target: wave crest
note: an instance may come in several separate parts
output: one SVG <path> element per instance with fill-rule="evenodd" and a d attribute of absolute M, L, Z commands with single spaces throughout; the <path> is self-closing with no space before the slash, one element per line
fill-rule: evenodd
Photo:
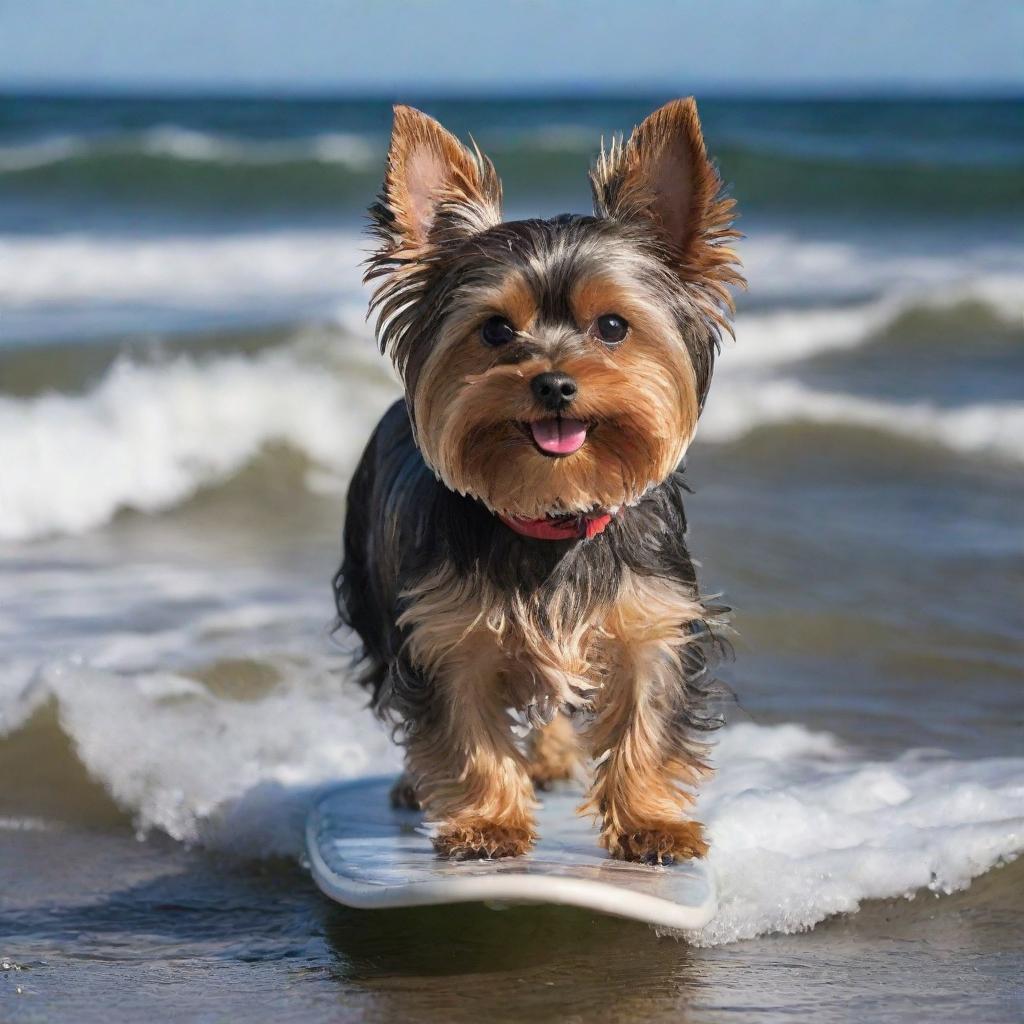
<path fill-rule="evenodd" d="M 107 522 L 121 509 L 155 512 L 169 508 L 238 472 L 268 444 L 281 442 L 304 454 L 316 466 L 334 473 L 339 481 L 360 453 L 369 426 L 394 394 L 382 372 L 351 358 L 344 376 L 326 360 L 305 355 L 300 347 L 291 346 L 253 356 L 233 355 L 201 360 L 182 355 L 164 364 L 146 365 L 123 358 L 114 363 L 94 389 L 82 395 L 46 394 L 30 399 L 0 399 L 0 538 L 18 540 L 58 533 L 80 533 Z M 314 484 L 323 487 L 322 471 Z"/>
<path fill-rule="evenodd" d="M 81 533 L 106 523 L 122 508 L 152 513 L 166 510 L 235 475 L 270 444 L 282 443 L 310 460 L 309 489 L 341 488 L 373 425 L 397 389 L 368 351 L 363 361 L 349 344 L 342 365 L 324 356 L 331 344 L 343 345 L 334 335 L 307 346 L 293 344 L 252 355 L 234 354 L 202 359 L 185 355 L 154 365 L 119 358 L 93 389 L 78 395 L 49 393 L 25 399 L 0 398 L 0 539 L 21 540 L 59 533 Z M 872 430 L 960 453 L 1024 462 L 1024 403 L 986 403 L 945 409 L 926 403 L 894 403 L 814 390 L 793 381 L 736 378 L 714 391 L 698 430 L 701 443 L 732 442 L 762 428 L 802 422 L 852 426 Z"/>
<path fill-rule="evenodd" d="M 321 131 L 264 138 L 164 123 L 136 132 L 54 135 L 0 146 L 0 176 L 36 191 L 83 191 L 90 194 L 139 194 L 191 204 L 219 196 L 265 203 L 273 198 L 300 205 L 318 204 L 347 195 L 365 202 L 365 185 L 381 173 L 388 131 Z M 883 209 L 968 213 L 1002 211 L 1019 202 L 1020 154 L 1017 148 L 989 150 L 984 160 L 963 160 L 970 147 L 942 148 L 924 155 L 907 146 L 865 153 L 859 146 L 837 147 L 818 137 L 798 143 L 755 133 L 743 137 L 723 138 L 713 147 L 726 175 L 748 207 Z M 501 163 L 500 171 L 518 187 L 523 184 L 534 193 L 585 196 L 585 169 L 600 147 L 601 128 L 578 124 L 542 123 L 530 129 L 495 126 L 481 142 Z"/>
<path fill-rule="evenodd" d="M 770 726 L 743 723 L 725 728 L 712 755 L 718 775 L 701 789 L 697 811 L 710 830 L 712 864 L 719 882 L 719 913 L 706 928 L 687 937 L 697 945 L 717 945 L 766 934 L 803 931 L 834 914 L 856 912 L 864 900 L 913 896 L 920 889 L 944 894 L 967 887 L 973 878 L 1024 851 L 1024 758 L 959 760 L 915 751 L 890 761 L 870 761 L 849 751 L 833 736 L 793 724 Z M 397 770 L 399 756 L 356 695 L 324 663 L 293 667 L 292 678 L 256 701 L 223 701 L 191 678 L 165 671 L 126 675 L 58 662 L 44 667 L 37 678 L 35 700 L 55 702 L 59 726 L 72 742 L 82 767 L 134 821 L 141 834 L 157 828 L 176 839 L 243 857 L 302 856 L 303 819 L 316 795 L 340 779 Z"/>
<path fill-rule="evenodd" d="M 263 140 L 214 133 L 172 125 L 160 125 L 135 134 L 93 137 L 64 135 L 0 147 L 0 173 L 16 173 L 64 164 L 110 161 L 145 156 L 173 161 L 230 165 L 265 166 L 310 162 L 338 165 L 361 171 L 375 167 L 382 157 L 382 148 L 370 138 L 356 133 L 326 132 L 304 138 Z"/>
<path fill-rule="evenodd" d="M 697 433 L 700 440 L 720 443 L 738 440 L 760 429 L 788 424 L 809 423 L 856 427 L 875 431 L 926 445 L 942 447 L 957 454 L 990 456 L 1016 463 L 1024 462 L 1024 402 L 987 402 L 947 408 L 924 402 L 886 402 L 846 394 L 817 391 L 791 380 L 781 379 L 743 383 L 731 380 L 724 395 L 710 399 Z"/>

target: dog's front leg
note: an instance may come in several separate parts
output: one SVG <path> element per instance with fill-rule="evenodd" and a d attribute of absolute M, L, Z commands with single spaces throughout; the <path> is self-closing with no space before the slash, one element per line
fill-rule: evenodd
<path fill-rule="evenodd" d="M 673 737 L 674 725 L 667 703 L 649 691 L 658 685 L 628 676 L 607 686 L 596 709 L 597 713 L 589 733 L 589 743 L 597 763 L 594 782 L 587 804 L 601 819 L 600 843 L 616 858 L 647 863 L 671 863 L 676 860 L 703 856 L 707 850 L 702 824 L 687 817 L 692 800 L 689 790 L 707 770 L 680 739 Z"/>
<path fill-rule="evenodd" d="M 491 658 L 459 655 L 440 666 L 433 679 L 429 708 L 407 735 L 407 761 L 428 818 L 438 823 L 433 843 L 438 854 L 456 859 L 491 858 L 521 855 L 529 849 L 536 836 L 532 812 L 533 790 L 525 759 L 514 743 L 502 682 Z"/>
<path fill-rule="evenodd" d="M 689 818 L 694 786 L 710 771 L 700 758 L 704 751 L 685 728 L 687 691 L 683 653 L 694 637 L 685 626 L 685 618 L 702 609 L 685 599 L 650 585 L 636 593 L 626 587 L 608 627 L 617 640 L 617 655 L 593 705 L 594 716 L 584 739 L 596 764 L 594 781 L 586 806 L 599 814 L 602 824 L 600 843 L 616 858 L 649 863 L 665 863 L 704 855 L 708 851 L 701 824 Z"/>

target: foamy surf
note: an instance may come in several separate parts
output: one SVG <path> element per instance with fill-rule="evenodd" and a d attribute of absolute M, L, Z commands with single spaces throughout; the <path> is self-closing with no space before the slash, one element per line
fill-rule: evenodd
<path fill-rule="evenodd" d="M 698 439 L 707 442 L 726 442 L 738 440 L 761 428 L 792 423 L 814 423 L 861 428 L 895 436 L 924 445 L 939 446 L 957 454 L 994 457 L 1014 463 L 1024 461 L 1024 402 L 983 402 L 945 408 L 929 402 L 890 402 L 840 393 L 819 391 L 785 378 L 750 381 L 731 380 L 720 394 L 712 394 L 698 429 Z"/>
<path fill-rule="evenodd" d="M 121 359 L 84 394 L 48 393 L 22 399 L 0 396 L 0 539 L 17 540 L 95 529 L 126 508 L 151 513 L 172 509 L 205 488 L 218 485 L 249 465 L 268 445 L 283 444 L 310 460 L 309 489 L 339 488 L 380 412 L 397 391 L 389 383 L 363 320 L 366 296 L 357 271 L 367 243 L 356 231 L 290 231 L 146 237 L 76 234 L 0 238 L 0 304 L 25 325 L 83 324 L 104 311 L 131 309 L 146 323 L 146 311 L 168 307 L 200 316 L 249 309 L 256 315 L 318 311 L 352 336 L 322 332 L 313 359 L 307 349 L 284 346 L 255 355 L 214 355 L 202 360 L 186 355 L 161 365 Z M 872 431 L 965 456 L 1024 461 L 1024 403 L 986 399 L 948 407 L 925 401 L 896 401 L 812 388 L 783 373 L 822 353 L 848 351 L 877 341 L 909 314 L 977 311 L 1011 333 L 1019 329 L 1024 287 L 1020 258 L 997 246 L 979 246 L 963 252 L 902 256 L 847 242 L 824 242 L 771 233 L 745 242 L 743 253 L 755 293 L 778 305 L 739 312 L 736 343 L 725 343 L 697 443 L 731 442 L 783 424 L 816 423 Z M 206 145 L 206 141 L 171 133 L 174 145 Z M 328 355 L 335 346 L 344 359 Z"/>
<path fill-rule="evenodd" d="M 911 751 L 892 761 L 864 760 L 831 737 L 794 724 L 766 727 L 743 723 L 725 730 L 714 759 L 721 770 L 700 796 L 699 813 L 709 826 L 712 843 L 711 861 L 719 881 L 720 908 L 715 920 L 690 939 L 700 945 L 714 945 L 766 934 L 800 932 L 835 914 L 856 912 L 865 900 L 948 893 L 968 887 L 972 879 L 1024 851 L 1024 757 L 958 761 L 932 751 Z"/>
<path fill-rule="evenodd" d="M 131 813 L 140 834 L 158 830 L 181 842 L 206 846 L 243 857 L 300 856 L 305 812 L 320 789 L 331 781 L 398 769 L 399 760 L 382 727 L 372 720 L 362 693 L 339 685 L 337 664 L 330 661 L 317 665 L 290 664 L 291 679 L 257 702 L 221 700 L 194 679 L 169 671 L 129 676 L 60 662 L 41 671 L 33 689 L 33 702 L 55 700 L 60 723 L 89 775 L 100 782 L 118 805 Z"/>
<path fill-rule="evenodd" d="M 178 308 L 243 308 L 254 300 L 302 301 L 335 300 L 349 292 L 364 295 L 359 278 L 367 243 L 358 231 L 292 230 L 269 232 L 243 232 L 206 236 L 185 234 L 144 237 L 71 233 L 42 236 L 0 236 L 0 306 L 21 311 L 95 307 L 110 304 L 156 305 L 172 302 Z"/>
<path fill-rule="evenodd" d="M 270 294 L 284 298 L 369 294 L 360 286 L 361 266 L 371 243 L 359 229 L 294 229 L 145 235 L 79 232 L 0 236 L 0 303 L 9 308 L 29 310 L 115 302 L 234 303 Z M 799 358 L 817 351 L 813 338 L 824 323 L 830 336 L 837 332 L 819 317 L 839 313 L 840 334 L 863 332 L 918 304 L 933 306 L 978 300 L 1019 325 L 1024 295 L 1024 261 L 1015 247 L 976 244 L 962 250 L 910 255 L 846 241 L 825 242 L 777 232 L 743 240 L 740 249 L 752 296 L 786 308 L 788 319 L 775 321 L 759 312 L 742 313 L 740 318 L 771 332 L 762 357 L 770 361 L 794 324 L 803 339 L 790 351 Z M 761 352 L 759 335 L 743 350 Z"/>
<path fill-rule="evenodd" d="M 376 420 L 399 391 L 368 344 L 362 349 L 329 332 L 254 355 L 178 356 L 163 363 L 140 363 L 124 357 L 113 364 L 94 388 L 81 394 L 48 393 L 27 399 L 0 398 L 0 539 L 17 540 L 88 531 L 110 521 L 121 509 L 157 513 L 175 507 L 203 489 L 219 485 L 246 467 L 271 444 L 283 444 L 310 461 L 306 482 L 309 491 L 341 490 Z M 735 373 L 713 390 L 698 431 L 698 443 L 732 442 L 766 427 L 808 422 L 871 430 L 962 455 L 995 458 L 1016 464 L 1024 460 L 1024 403 L 996 401 L 944 408 L 928 402 L 893 402 L 813 389 L 793 380 Z M 333 347 L 344 351 L 344 366 L 330 354 Z"/>
<path fill-rule="evenodd" d="M 794 724 L 767 726 L 743 723 L 723 731 L 714 756 L 719 773 L 700 795 L 699 813 L 709 826 L 712 842 L 711 862 L 719 883 L 720 909 L 712 924 L 687 938 L 700 945 L 716 945 L 765 934 L 805 930 L 834 914 L 855 913 L 864 901 L 956 891 L 987 870 L 1016 857 L 1024 847 L 1024 758 L 957 760 L 932 752 L 910 752 L 889 762 L 866 759 L 843 746 L 835 737 Z M 220 700 L 194 679 L 168 671 L 126 675 L 64 662 L 42 669 L 31 694 L 34 704 L 50 701 L 83 766 L 133 818 L 141 834 L 158 829 L 180 841 L 244 857 L 301 856 L 303 819 L 315 796 L 337 780 L 397 770 L 400 757 L 364 707 L 362 695 L 339 683 L 337 663 L 293 663 L 288 677 L 260 700 Z"/>
<path fill-rule="evenodd" d="M 902 318 L 915 313 L 941 314 L 973 309 L 976 320 L 980 309 L 984 316 L 1010 330 L 1024 328 L 1024 277 L 1013 274 L 994 274 L 984 277 L 965 276 L 940 285 L 897 286 L 871 301 L 797 309 L 782 308 L 764 312 L 743 312 L 736 318 L 736 343 L 727 342 L 720 366 L 726 370 L 768 368 L 790 364 L 819 355 L 855 349 L 892 330 Z"/>
<path fill-rule="evenodd" d="M 141 155 L 181 162 L 262 167 L 310 162 L 337 165 L 354 170 L 365 170 L 375 166 L 385 151 L 385 139 L 351 132 L 324 132 L 301 138 L 280 138 L 263 141 L 229 134 L 204 131 L 166 123 L 137 133 L 82 135 L 55 135 L 34 141 L 0 147 L 0 173 L 14 173 L 72 163 L 137 157 Z"/>
<path fill-rule="evenodd" d="M 0 399 L 0 538 L 17 540 L 57 533 L 79 533 L 106 523 L 122 508 L 154 513 L 172 507 L 239 471 L 270 443 L 284 444 L 307 457 L 318 472 L 309 478 L 311 489 L 342 488 L 344 475 L 354 466 L 370 428 L 396 393 L 383 369 L 350 353 L 345 374 L 338 373 L 324 349 L 338 338 L 316 339 L 315 354 L 306 359 L 302 345 L 268 351 L 253 357 L 228 355 L 204 360 L 182 355 L 164 363 L 146 365 L 123 359 L 113 364 L 96 387 L 83 395 L 47 394 L 31 399 Z"/>

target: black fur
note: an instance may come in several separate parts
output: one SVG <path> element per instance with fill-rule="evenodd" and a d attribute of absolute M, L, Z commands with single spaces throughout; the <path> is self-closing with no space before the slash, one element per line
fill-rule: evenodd
<path fill-rule="evenodd" d="M 534 540 L 515 533 L 476 500 L 456 494 L 438 482 L 415 446 L 406 405 L 401 399 L 388 410 L 374 431 L 350 485 L 344 536 L 344 560 L 333 582 L 339 622 L 352 628 L 362 641 L 363 681 L 371 690 L 374 710 L 407 730 L 423 723 L 431 714 L 431 684 L 403 655 L 403 635 L 395 623 L 403 608 L 402 592 L 446 562 L 462 577 L 480 576 L 501 593 L 538 593 L 542 610 L 556 592 L 573 596 L 564 614 L 581 614 L 614 597 L 624 569 L 681 583 L 697 594 L 696 572 L 685 543 L 686 522 L 682 498 L 687 489 L 681 468 L 632 507 L 622 510 L 601 534 L 589 540 L 567 541 Z M 690 624 L 696 636 L 684 651 L 678 715 L 680 726 L 700 730 L 714 729 L 722 720 L 708 705 L 715 687 L 708 671 L 709 657 L 724 648 L 713 627 L 723 607 L 708 607 L 708 619 Z"/>

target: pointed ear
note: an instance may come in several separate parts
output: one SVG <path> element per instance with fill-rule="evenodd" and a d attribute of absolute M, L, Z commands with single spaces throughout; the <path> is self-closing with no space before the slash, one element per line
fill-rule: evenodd
<path fill-rule="evenodd" d="M 684 277 L 696 276 L 711 277 L 731 283 L 742 283 L 735 253 L 722 243 L 740 236 L 731 228 L 734 200 L 722 196 L 722 181 L 707 154 L 695 102 L 692 97 L 672 101 L 653 113 L 635 128 L 627 143 L 616 140 L 608 151 L 603 151 L 590 175 L 597 215 L 627 222 L 644 222 L 656 231 L 667 258 Z"/>
<path fill-rule="evenodd" d="M 500 222 L 501 184 L 491 163 L 475 146 L 471 152 L 434 119 L 411 107 L 396 106 L 384 185 L 379 201 L 371 210 L 377 233 L 390 251 L 423 249 L 434 239 L 477 232 Z"/>

